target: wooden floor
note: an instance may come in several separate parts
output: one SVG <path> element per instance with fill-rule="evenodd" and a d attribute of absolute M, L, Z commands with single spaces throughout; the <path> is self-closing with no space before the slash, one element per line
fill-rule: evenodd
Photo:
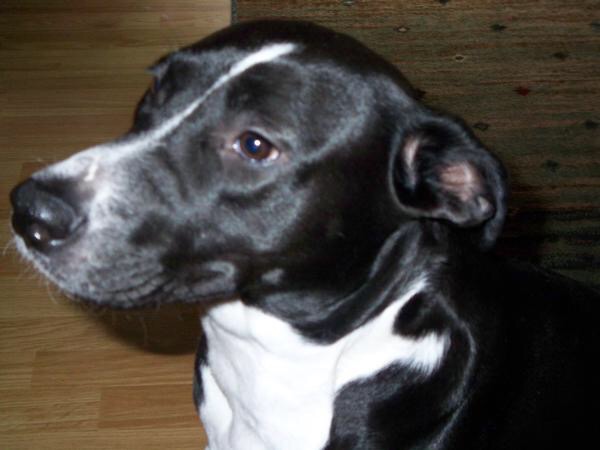
<path fill-rule="evenodd" d="M 10 243 L 8 194 L 11 187 L 38 167 L 63 158 L 77 150 L 117 136 L 130 126 L 133 108 L 150 80 L 144 69 L 164 53 L 196 40 L 230 22 L 229 0 L 45 0 L 1 0 L 0 5 L 0 421 L 0 449 L 202 449 L 206 441 L 192 404 L 192 370 L 198 330 L 198 312 L 193 309 L 164 309 L 142 313 L 93 312 L 69 303 L 20 261 Z"/>

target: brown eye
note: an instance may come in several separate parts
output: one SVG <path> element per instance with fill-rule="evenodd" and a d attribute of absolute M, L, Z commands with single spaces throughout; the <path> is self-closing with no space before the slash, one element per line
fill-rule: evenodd
<path fill-rule="evenodd" d="M 271 161 L 275 159 L 279 156 L 279 151 L 266 139 L 257 133 L 251 132 L 245 132 L 238 138 L 234 144 L 235 149 L 244 156 L 256 161 Z"/>

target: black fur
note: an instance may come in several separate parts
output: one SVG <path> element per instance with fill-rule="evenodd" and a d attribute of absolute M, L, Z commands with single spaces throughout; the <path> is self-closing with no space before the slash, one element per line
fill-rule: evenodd
<path fill-rule="evenodd" d="M 204 335 L 201 335 L 197 348 L 194 368 L 193 391 L 193 400 L 197 410 L 204 400 L 204 393 L 202 376 L 201 372 L 201 368 L 207 364 L 207 359 L 208 351 L 206 339 Z"/>

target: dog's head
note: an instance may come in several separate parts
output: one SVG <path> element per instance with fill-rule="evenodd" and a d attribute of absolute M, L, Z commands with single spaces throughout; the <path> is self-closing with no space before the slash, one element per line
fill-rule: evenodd
<path fill-rule="evenodd" d="M 505 215 L 504 173 L 500 165 L 459 121 L 434 113 L 417 102 L 398 70 L 351 38 L 308 23 L 273 21 L 238 24 L 162 59 L 152 69 L 154 82 L 139 104 L 132 130 L 120 139 L 85 150 L 37 173 L 12 191 L 13 225 L 19 250 L 64 290 L 79 297 L 116 306 L 133 306 L 155 301 L 220 298 L 284 289 L 334 291 L 359 284 L 386 240 L 402 223 L 430 223 L 468 237 L 474 245 L 487 249 L 497 237 Z"/>

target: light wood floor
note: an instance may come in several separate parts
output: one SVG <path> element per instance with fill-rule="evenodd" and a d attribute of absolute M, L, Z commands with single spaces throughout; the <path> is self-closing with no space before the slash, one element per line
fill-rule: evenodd
<path fill-rule="evenodd" d="M 136 102 L 150 81 L 143 69 L 162 55 L 230 23 L 230 5 L 228 0 L 19 0 L 1 0 L 0 5 L 0 449 L 202 449 L 206 441 L 192 404 L 191 389 L 194 349 L 198 333 L 198 312 L 194 309 L 164 309 L 142 313 L 121 313 L 94 311 L 71 304 L 20 261 L 10 243 L 8 192 L 12 186 L 37 168 L 86 147 L 115 137 L 128 129 Z"/>

